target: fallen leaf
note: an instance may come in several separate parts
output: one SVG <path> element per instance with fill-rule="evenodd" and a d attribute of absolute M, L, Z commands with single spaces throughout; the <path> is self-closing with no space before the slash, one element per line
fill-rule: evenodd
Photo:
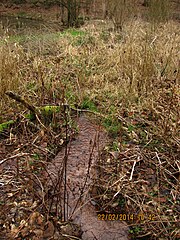
<path fill-rule="evenodd" d="M 55 229 L 53 223 L 49 221 L 47 221 L 44 227 L 44 231 L 43 236 L 44 238 L 48 238 L 53 236 Z"/>
<path fill-rule="evenodd" d="M 35 212 L 31 214 L 30 217 L 29 224 L 34 227 L 34 226 L 38 225 L 42 225 L 44 220 L 42 215 L 38 212 Z"/>

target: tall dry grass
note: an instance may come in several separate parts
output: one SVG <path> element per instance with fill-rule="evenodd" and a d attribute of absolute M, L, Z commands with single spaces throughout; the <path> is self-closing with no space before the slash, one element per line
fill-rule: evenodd
<path fill-rule="evenodd" d="M 170 12 L 171 7 L 170 2 L 172 1 L 166 0 L 151 0 L 149 3 L 148 15 L 150 20 L 156 25 L 160 22 L 164 22 L 168 20 L 170 16 Z"/>
<path fill-rule="evenodd" d="M 0 111 L 1 123 L 9 117 L 13 117 L 14 113 L 24 110 L 22 106 L 18 105 L 6 97 L 5 92 L 11 90 L 23 96 L 36 106 L 62 103 L 62 99 L 71 106 L 80 108 L 87 107 L 91 110 L 99 111 L 106 121 L 102 120 L 107 125 L 114 121 L 115 126 L 110 126 L 116 130 L 118 138 L 111 150 L 122 154 L 119 159 L 102 158 L 104 164 L 103 173 L 99 180 L 102 185 L 112 196 L 120 193 L 127 201 L 128 211 L 139 211 L 156 215 L 157 220 L 150 222 L 149 220 L 144 223 L 145 234 L 154 234 L 158 237 L 170 235 L 173 240 L 179 234 L 177 226 L 178 198 L 179 191 L 177 181 L 178 165 L 177 154 L 179 143 L 179 59 L 179 27 L 177 23 L 172 21 L 159 24 L 154 28 L 151 23 L 138 20 L 128 22 L 120 33 L 109 31 L 111 23 L 102 21 L 95 21 L 89 22 L 79 30 L 73 29 L 60 34 L 46 34 L 28 37 L 24 40 L 5 36 L 0 42 Z M 147 184 L 146 174 L 152 176 L 156 175 L 155 185 L 150 181 L 151 186 Z M 35 160 L 39 159 L 38 151 L 32 146 Z M 36 142 L 38 138 L 32 134 L 32 139 L 29 143 Z M 47 131 L 47 138 L 53 139 L 51 134 Z M 38 130 L 44 139 L 44 131 Z M 50 143 L 54 146 L 58 140 L 55 136 L 56 141 Z M 128 148 L 130 140 L 134 143 Z M 39 170 L 39 161 L 35 161 Z M 161 194 L 162 186 L 165 192 Z M 126 147 L 122 144 L 126 140 Z M 29 168 L 31 175 L 33 168 Z M 124 134 L 130 138 L 125 139 Z M 145 147 L 151 147 L 150 151 Z M 104 179 L 106 172 L 108 177 Z M 102 204 L 107 203 L 103 200 Z"/>
<path fill-rule="evenodd" d="M 156 30 L 152 30 L 150 23 L 140 21 L 131 22 L 126 24 L 123 32 L 117 33 L 108 31 L 108 24 L 100 21 L 87 24 L 78 31 L 73 30 L 63 34 L 43 36 L 31 39 L 21 44 L 11 41 L 6 38 L 0 45 L 0 81 L 1 111 L 7 109 L 11 104 L 4 94 L 8 90 L 12 90 L 22 94 L 28 98 L 35 104 L 51 103 L 56 101 L 61 93 L 61 89 L 65 87 L 70 103 L 81 105 L 83 101 L 87 97 L 95 103 L 102 112 L 110 112 L 116 116 L 125 108 L 128 112 L 135 108 L 140 112 L 147 108 L 150 115 L 158 120 L 154 129 L 158 126 L 158 132 L 170 135 L 177 133 L 178 106 L 178 93 L 179 65 L 178 53 L 179 37 L 179 29 L 177 24 L 173 21 L 159 25 Z M 112 113 L 112 106 L 114 106 Z"/>

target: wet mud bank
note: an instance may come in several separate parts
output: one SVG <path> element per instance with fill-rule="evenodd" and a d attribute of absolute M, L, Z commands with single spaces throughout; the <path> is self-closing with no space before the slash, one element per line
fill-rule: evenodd
<path fill-rule="evenodd" d="M 79 225 L 82 231 L 81 239 L 86 240 L 101 239 L 106 240 L 112 239 L 117 240 L 124 240 L 128 239 L 128 229 L 127 225 L 121 222 L 115 221 L 99 221 L 97 215 L 96 210 L 92 200 L 89 193 L 89 190 L 93 184 L 93 181 L 96 177 L 96 168 L 95 166 L 98 160 L 100 153 L 105 146 L 108 142 L 108 137 L 106 132 L 101 128 L 90 121 L 86 115 L 82 115 L 77 121 L 79 132 L 73 141 L 69 142 L 67 149 L 64 149 L 60 152 L 49 166 L 49 171 L 51 175 L 53 182 L 53 179 L 57 178 L 57 174 L 58 170 L 63 166 L 64 156 L 66 151 L 68 152 L 67 163 L 67 193 L 66 197 L 68 218 L 71 218 L 74 223 Z"/>

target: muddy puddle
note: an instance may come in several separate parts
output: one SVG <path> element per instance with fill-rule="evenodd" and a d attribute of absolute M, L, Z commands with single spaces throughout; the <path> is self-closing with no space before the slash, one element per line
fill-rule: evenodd
<path fill-rule="evenodd" d="M 68 148 L 61 151 L 49 166 L 48 170 L 53 180 L 57 179 L 58 169 L 60 169 L 62 165 L 64 159 L 65 153 L 68 149 L 67 168 L 67 196 L 66 194 L 67 207 L 66 211 L 68 220 L 70 217 L 74 223 L 79 225 L 82 231 L 81 239 L 86 240 L 93 240 L 91 239 L 99 240 L 103 239 L 104 240 L 124 240 L 128 239 L 128 229 L 127 225 L 122 222 L 114 221 L 99 221 L 97 215 L 96 210 L 92 200 L 89 194 L 89 190 L 93 183 L 93 181 L 96 177 L 96 173 L 95 166 L 98 160 L 99 155 L 104 146 L 107 144 L 108 140 L 107 134 L 98 126 L 94 124 L 89 120 L 87 116 L 82 115 L 77 121 L 79 132 L 75 138 L 68 144 Z M 81 198 L 78 197 L 81 195 Z"/>

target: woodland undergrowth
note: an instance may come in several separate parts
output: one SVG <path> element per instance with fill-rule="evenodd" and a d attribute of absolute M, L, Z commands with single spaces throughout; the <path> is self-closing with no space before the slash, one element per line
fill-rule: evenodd
<path fill-rule="evenodd" d="M 159 24 L 153 27 L 151 23 L 140 20 L 127 22 L 121 32 L 112 31 L 110 22 L 98 21 L 90 21 L 78 29 L 72 29 L 59 33 L 46 33 L 23 37 L 13 38 L 5 32 L 0 42 L 0 124 L 9 120 L 16 120 L 11 127 L 0 133 L 1 166 L 1 184 L 2 192 L 0 201 L 1 213 L 0 227 L 3 233 L 14 239 L 21 239 L 25 236 L 39 236 L 46 234 L 44 229 L 53 232 L 55 227 L 62 230 L 60 222 L 61 218 L 58 198 L 52 198 L 49 192 L 47 164 L 67 142 L 75 132 L 76 127 L 73 121 L 72 113 L 87 110 L 96 116 L 96 121 L 108 131 L 112 141 L 104 150 L 98 162 L 99 178 L 94 184 L 96 194 L 91 194 L 93 198 L 104 213 L 123 213 L 130 227 L 131 236 L 135 238 L 145 236 L 149 239 L 178 239 L 180 235 L 178 222 L 180 197 L 179 192 L 179 127 L 179 48 L 179 25 L 173 21 Z M 11 99 L 4 93 L 8 91 L 13 91 L 35 106 L 55 105 L 62 106 L 62 112 L 51 115 L 51 119 L 44 122 L 37 118 L 33 123 L 26 118 L 27 109 Z"/>

